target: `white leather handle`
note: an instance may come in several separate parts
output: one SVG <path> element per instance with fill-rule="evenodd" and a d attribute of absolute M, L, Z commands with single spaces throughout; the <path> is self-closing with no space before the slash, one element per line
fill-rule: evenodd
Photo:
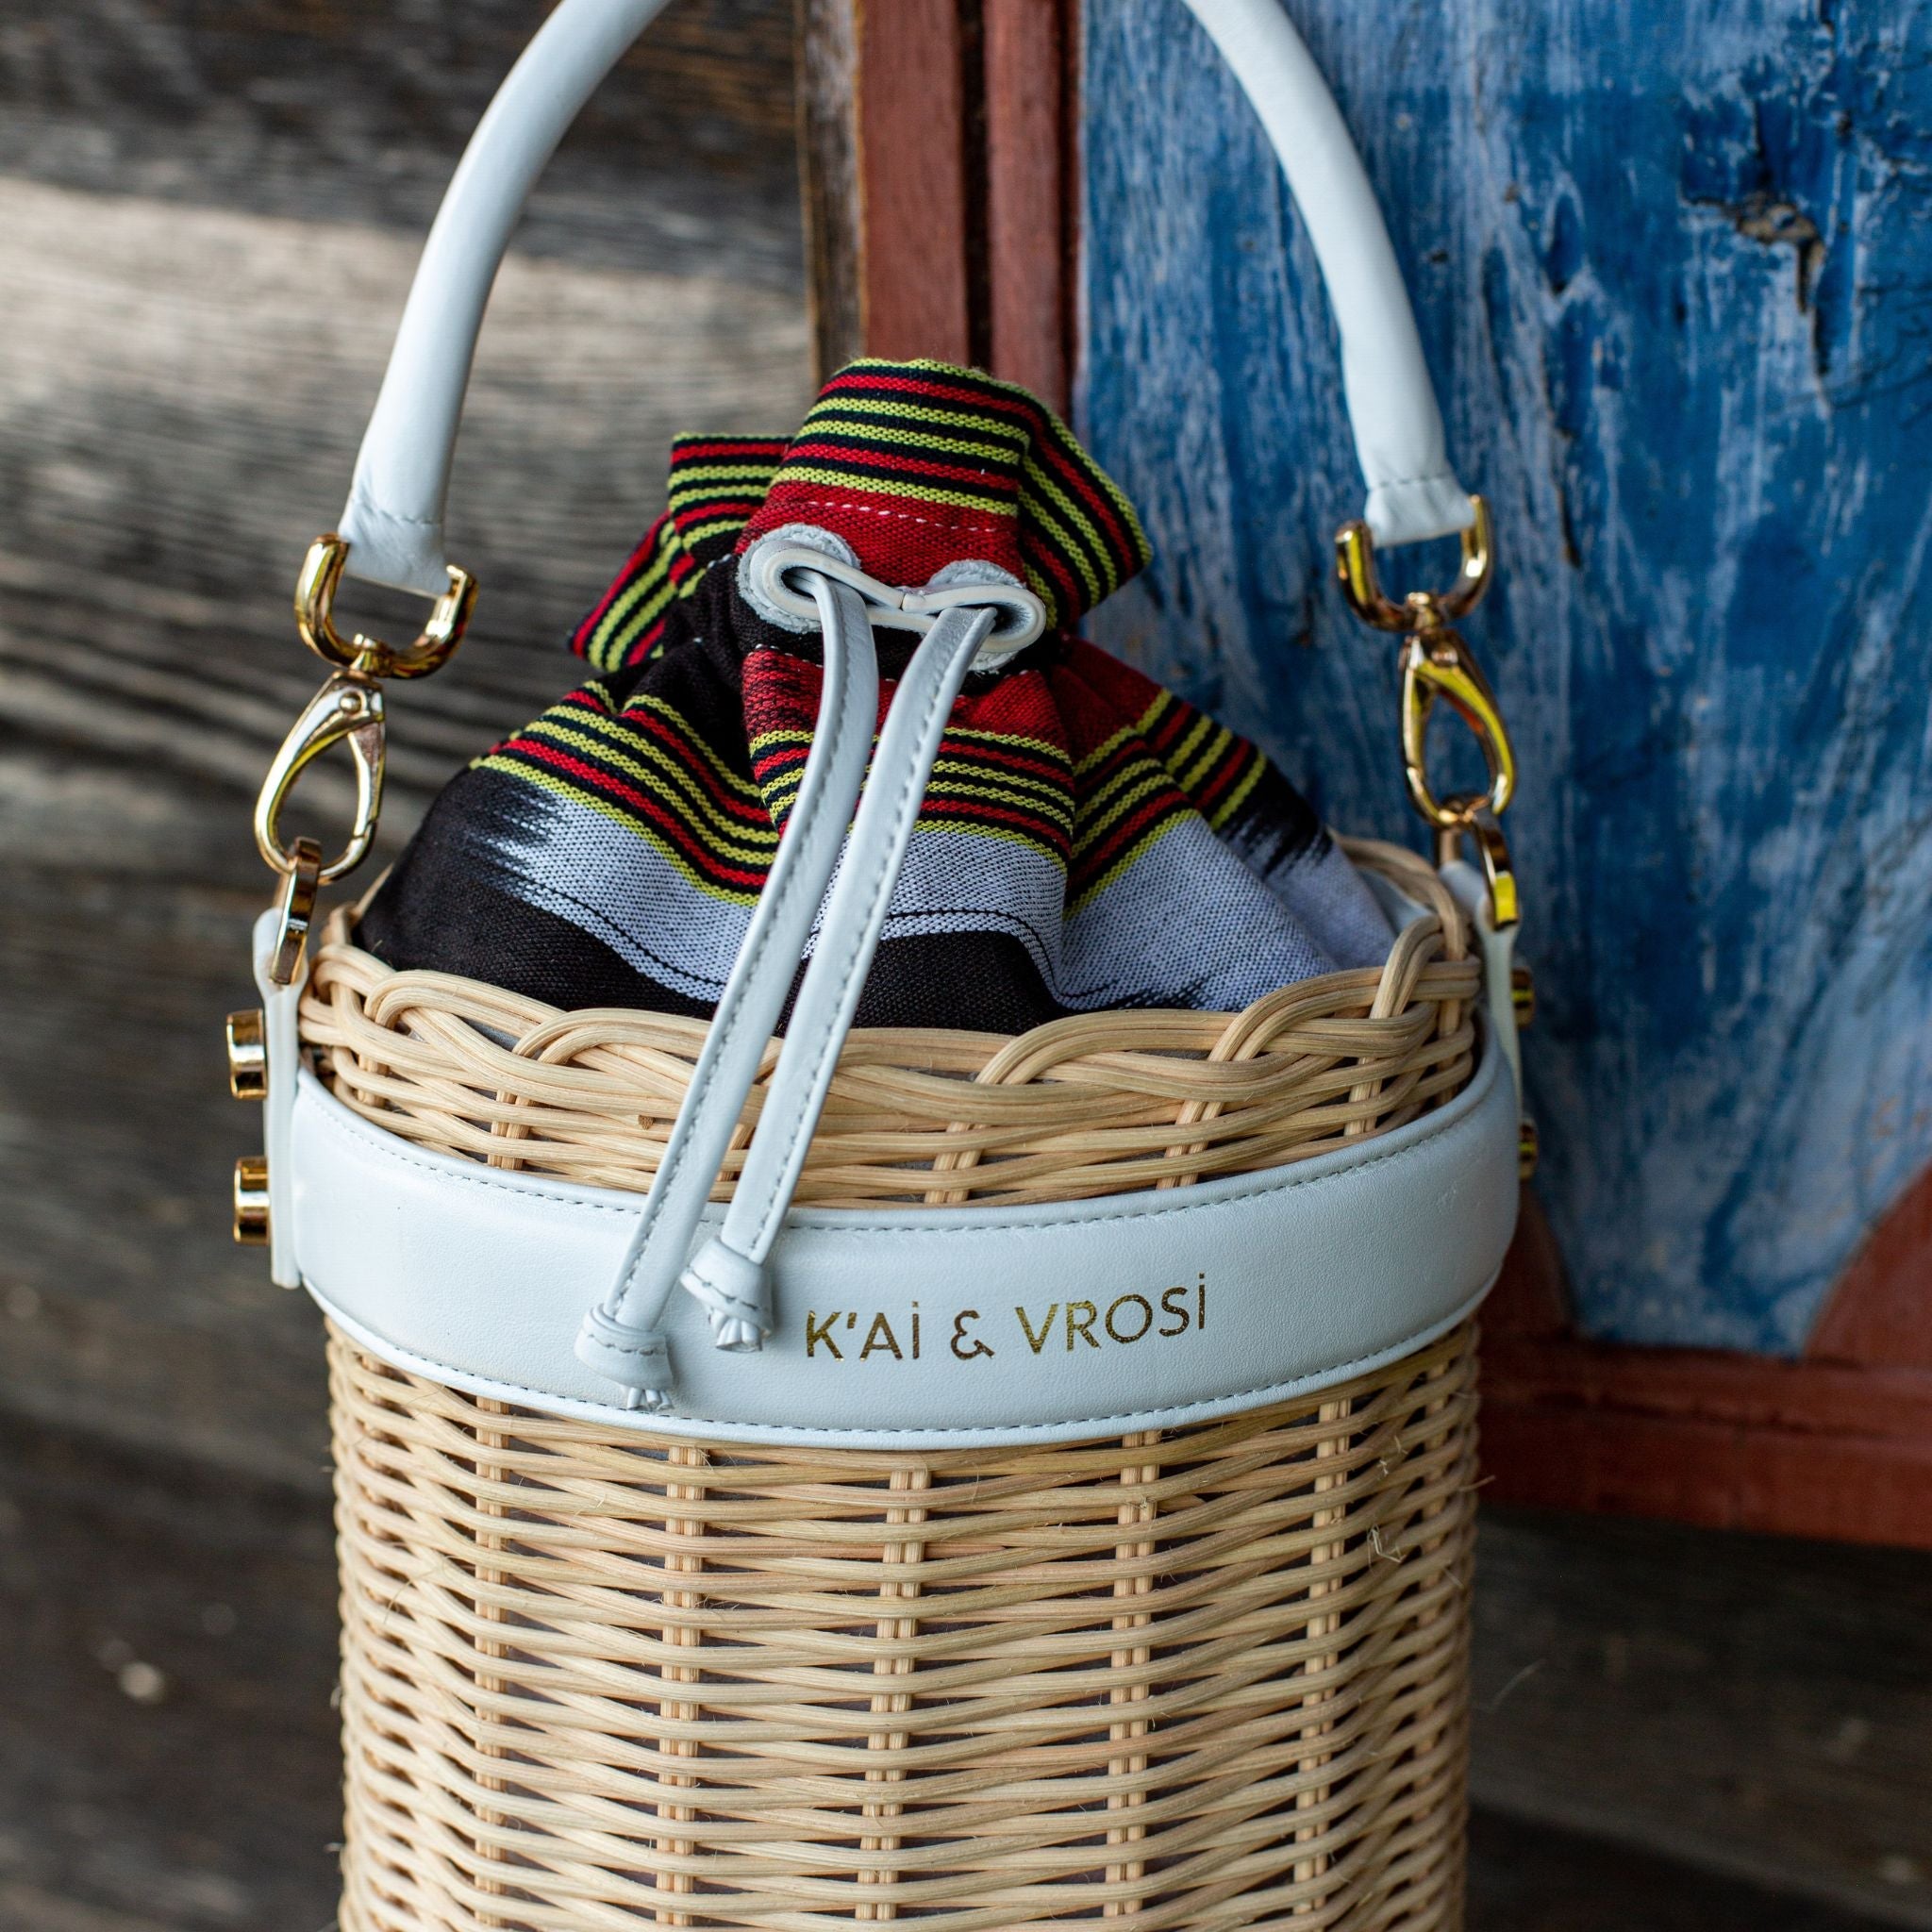
<path fill-rule="evenodd" d="M 474 132 L 432 225 L 408 296 L 337 530 L 350 544 L 345 575 L 437 597 L 448 588 L 443 526 L 449 472 L 474 354 L 491 288 L 529 192 L 586 101 L 667 0 L 561 0 L 514 65 Z"/>
<path fill-rule="evenodd" d="M 426 242 L 338 528 L 349 543 L 347 575 L 435 597 L 447 589 L 443 522 L 449 471 L 469 374 L 490 289 L 524 204 L 549 157 L 591 93 L 666 0 L 561 0 L 507 77 L 467 146 Z M 1341 338 L 1345 394 L 1368 493 L 1365 518 L 1378 544 L 1398 544 L 1469 527 L 1474 512 L 1446 462 L 1441 420 L 1399 268 L 1372 188 L 1327 86 L 1278 0 L 1187 0 L 1241 81 L 1273 142 L 1317 253 Z"/>
<path fill-rule="evenodd" d="M 1341 339 L 1344 394 L 1368 496 L 1363 517 L 1378 545 L 1401 544 L 1473 527 L 1474 507 L 1449 468 L 1441 419 L 1408 296 L 1374 189 L 1324 78 L 1279 0 L 1188 0 L 1188 4 L 1226 59 L 1269 135 L 1317 257 Z"/>

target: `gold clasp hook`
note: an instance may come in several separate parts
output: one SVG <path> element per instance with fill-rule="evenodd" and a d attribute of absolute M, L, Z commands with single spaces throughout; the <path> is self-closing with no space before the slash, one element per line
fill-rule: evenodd
<path fill-rule="evenodd" d="M 1401 741 L 1407 792 L 1418 812 L 1439 832 L 1456 832 L 1474 825 L 1479 812 L 1501 814 L 1515 790 L 1515 758 L 1507 729 L 1487 678 L 1454 625 L 1477 606 L 1492 579 L 1494 550 L 1490 514 L 1484 498 L 1473 495 L 1473 526 L 1461 534 L 1461 563 L 1456 582 L 1444 591 L 1415 591 L 1398 604 L 1380 590 L 1375 570 L 1373 538 L 1365 523 L 1346 524 L 1337 535 L 1337 574 L 1348 605 L 1364 623 L 1376 629 L 1405 634 L 1402 655 Z M 1427 724 L 1439 698 L 1449 704 L 1477 740 L 1490 778 L 1486 791 L 1437 798 L 1426 773 Z"/>
<path fill-rule="evenodd" d="M 460 642 L 475 606 L 476 579 L 456 565 L 445 565 L 450 587 L 436 599 L 426 624 L 409 647 L 401 649 L 359 632 L 344 641 L 335 627 L 332 609 L 350 549 L 347 541 L 331 532 L 312 542 L 298 576 L 293 602 L 298 629 L 305 642 L 329 664 L 371 677 L 413 678 L 437 671 Z"/>
<path fill-rule="evenodd" d="M 1515 759 L 1507 727 L 1488 681 L 1457 632 L 1444 627 L 1413 634 L 1405 641 L 1402 658 L 1401 737 L 1407 793 L 1419 813 L 1439 831 L 1457 828 L 1473 822 L 1478 809 L 1500 815 L 1509 803 L 1515 788 Z M 1439 801 L 1431 789 L 1426 763 L 1427 725 L 1438 697 L 1445 701 L 1469 728 L 1484 758 L 1490 780 L 1486 792 L 1456 793 Z"/>
<path fill-rule="evenodd" d="M 303 710 L 271 763 L 256 805 L 253 824 L 258 846 L 267 865 L 286 877 L 298 872 L 300 847 L 312 841 L 283 844 L 279 818 L 299 776 L 308 764 L 339 742 L 347 744 L 356 780 L 355 818 L 348 841 L 338 858 L 316 867 L 316 883 L 328 884 L 351 872 L 368 853 L 375 837 L 381 802 L 385 766 L 385 708 L 383 692 L 371 675 L 348 669 L 334 675 Z"/>

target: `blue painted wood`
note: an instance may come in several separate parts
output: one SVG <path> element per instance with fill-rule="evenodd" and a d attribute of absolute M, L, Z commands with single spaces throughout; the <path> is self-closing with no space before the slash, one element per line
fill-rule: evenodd
<path fill-rule="evenodd" d="M 1525 782 L 1508 824 L 1524 874 L 1541 1006 L 1528 1060 L 1546 1150 L 1540 1186 L 1567 1255 L 1584 1328 L 1604 1338 L 1796 1352 L 1854 1246 L 1932 1152 L 1932 606 L 1927 599 L 1932 392 L 1932 8 L 1924 0 L 1290 0 L 1364 149 L 1416 300 L 1460 474 L 1494 502 L 1504 575 L 1470 628 L 1517 730 Z M 1415 834 L 1400 797 L 1390 643 L 1354 626 L 1326 579 L 1330 531 L 1361 499 L 1341 410 L 1334 342 L 1312 259 L 1248 110 L 1178 0 L 1085 0 L 1083 430 L 1144 513 L 1158 561 L 1102 625 L 1104 638 L 1269 745 L 1345 828 Z"/>

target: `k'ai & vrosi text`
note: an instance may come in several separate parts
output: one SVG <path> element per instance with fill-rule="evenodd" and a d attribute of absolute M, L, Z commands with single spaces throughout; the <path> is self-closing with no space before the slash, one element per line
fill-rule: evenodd
<path fill-rule="evenodd" d="M 1208 1319 L 1208 1283 L 1204 1273 L 1191 1284 L 1177 1284 L 1158 1291 L 1123 1293 L 1105 1302 L 1083 1298 L 1014 1305 L 1008 1310 L 962 1307 L 941 1313 L 924 1311 L 918 1299 L 895 1315 L 880 1309 L 808 1309 L 806 1316 L 806 1352 L 808 1359 L 840 1361 L 918 1360 L 930 1352 L 933 1342 L 960 1361 L 994 1359 L 1003 1350 L 1024 1348 L 1036 1357 L 1051 1351 L 1077 1352 L 1081 1347 L 1131 1346 L 1144 1341 L 1173 1341 L 1205 1330 Z"/>

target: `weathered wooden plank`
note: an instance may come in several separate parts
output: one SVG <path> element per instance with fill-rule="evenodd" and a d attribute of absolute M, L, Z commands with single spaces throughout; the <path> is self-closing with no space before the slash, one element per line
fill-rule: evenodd
<path fill-rule="evenodd" d="M 1852 1252 L 1932 1152 L 1932 841 L 1926 838 L 1924 538 L 1932 454 L 1916 429 L 1932 377 L 1919 310 L 1927 250 L 1913 192 L 1932 126 L 1932 11 L 1704 0 L 1686 9 L 1414 3 L 1391 15 L 1330 0 L 1295 0 L 1294 8 L 1361 143 L 1411 282 L 1458 463 L 1496 504 L 1504 574 L 1473 632 L 1519 735 L 1525 788 L 1512 820 L 1543 999 L 1529 1068 L 1546 1151 L 1541 1178 L 1588 1332 L 1607 1339 L 1796 1353 Z M 1158 561 L 1103 632 L 1310 773 L 1331 815 L 1358 829 L 1403 824 L 1387 649 L 1353 626 L 1325 584 L 1327 534 L 1359 499 L 1318 275 L 1250 114 L 1177 0 L 1086 0 L 1084 425 L 1151 525 Z"/>
<path fill-rule="evenodd" d="M 319 1482 L 321 1406 L 314 1317 L 225 1239 L 226 1172 L 259 1126 L 224 1094 L 216 1034 L 225 1008 L 249 1003 L 245 929 L 268 885 L 250 849 L 246 806 L 269 756 L 322 670 L 294 640 L 287 595 L 303 545 L 334 518 L 416 250 L 403 234 L 97 195 L 0 177 L 8 355 L 0 364 L 0 818 L 10 863 L 0 882 L 0 999 L 10 1018 L 0 1059 L 0 1193 L 8 1203 L 1 1276 L 13 1309 L 0 1352 L 0 1406 L 296 1480 Z M 447 674 L 395 695 L 391 842 L 446 774 L 574 679 L 558 640 L 660 504 L 668 439 L 691 426 L 785 427 L 807 395 L 804 320 L 797 295 L 719 275 L 660 275 L 518 257 L 506 268 L 483 339 L 453 505 L 453 542 L 484 578 L 475 633 Z M 346 787 L 333 776 L 296 808 L 334 824 Z"/>
<path fill-rule="evenodd" d="M 1932 1926 L 1932 1559 L 1919 1554 L 1709 1534 L 1678 1526 L 1485 1509 L 1478 1550 L 1473 1793 L 1491 1811 L 1630 1844 L 1790 1892 L 1835 1900 L 1905 1925 Z"/>
<path fill-rule="evenodd" d="M 496 85 L 548 9 L 544 0 L 469 0 L 458 9 L 416 0 L 258 0 L 213 8 L 190 0 L 17 0 L 0 20 L 0 172 L 98 192 L 397 228 L 420 239 L 466 138 Z M 789 0 L 678 0 L 653 26 L 589 108 L 546 175 L 521 239 L 523 250 L 614 267 L 702 270 L 728 248 L 748 277 L 773 289 L 795 289 L 802 274 L 790 76 L 792 25 Z"/>
<path fill-rule="evenodd" d="M 0 180 L 0 244 L 8 256 L 8 357 L 0 371 L 0 591 L 9 706 L 45 731 L 251 786 L 320 668 L 293 641 L 287 591 L 308 538 L 334 521 L 416 252 L 410 238 L 195 208 L 157 220 L 151 204 Z M 451 499 L 451 544 L 484 583 L 473 636 L 452 670 L 392 705 L 398 779 L 420 793 L 571 680 L 558 640 L 660 505 L 669 438 L 685 428 L 781 428 L 795 421 L 808 392 L 804 318 L 795 293 L 760 291 L 730 276 L 627 274 L 513 256 L 502 274 L 480 347 Z"/>
<path fill-rule="evenodd" d="M 0 1726 L 0 1926 L 13 1932 L 315 1932 L 333 1917 L 334 1841 L 340 1835 L 331 1536 L 326 1499 L 153 1453 L 116 1456 L 96 1441 L 0 1417 L 0 1672 L 7 1719 Z"/>
<path fill-rule="evenodd" d="M 798 140 L 815 377 L 821 382 L 863 351 L 862 222 L 857 112 L 858 33 L 855 0 L 797 0 L 798 45 Z"/>
<path fill-rule="evenodd" d="M 990 366 L 996 374 L 1031 388 L 1059 412 L 1068 409 L 1075 329 L 1074 256 L 1077 13 L 1070 0 L 986 0 L 984 42 L 987 163 L 986 273 Z"/>
<path fill-rule="evenodd" d="M 1633 1849 L 1630 1845 L 1551 1828 L 1477 1808 L 1472 1818 L 1468 1922 L 1474 1932 L 1850 1932 L 1892 1922 L 1724 1876 Z"/>
<path fill-rule="evenodd" d="M 864 339 L 869 353 L 898 358 L 930 357 L 957 363 L 984 361 L 983 305 L 975 300 L 974 277 L 983 261 L 983 192 L 978 166 L 979 51 L 973 14 L 951 0 L 895 0 L 891 7 L 859 5 L 858 12 L 858 108 Z"/>

